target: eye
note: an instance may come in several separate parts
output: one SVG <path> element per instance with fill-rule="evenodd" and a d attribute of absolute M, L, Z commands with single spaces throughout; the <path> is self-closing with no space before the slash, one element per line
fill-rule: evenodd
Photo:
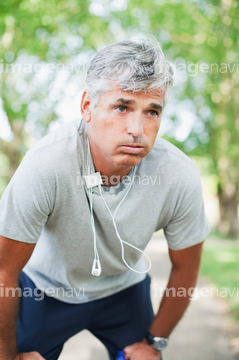
<path fill-rule="evenodd" d="M 150 110 L 149 113 L 151 116 L 157 116 L 158 114 L 159 113 L 154 110 Z"/>
<path fill-rule="evenodd" d="M 128 109 L 124 106 L 119 106 L 116 108 L 120 111 L 119 112 L 123 113 Z"/>

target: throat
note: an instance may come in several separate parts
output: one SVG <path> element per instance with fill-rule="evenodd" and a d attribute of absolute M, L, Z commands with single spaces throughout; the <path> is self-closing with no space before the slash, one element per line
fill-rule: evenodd
<path fill-rule="evenodd" d="M 102 166 L 98 167 L 95 164 L 95 169 L 97 173 L 98 171 L 101 173 L 101 177 L 103 182 L 103 186 L 109 187 L 117 185 L 128 175 L 132 167 L 128 167 L 127 169 L 115 169 L 103 167 Z"/>
<path fill-rule="evenodd" d="M 125 165 L 120 165 L 114 162 L 106 157 L 102 156 L 99 156 L 99 152 L 96 157 L 92 151 L 92 158 L 96 172 L 100 172 L 104 186 L 108 187 L 117 185 L 118 184 L 127 176 L 130 171 L 132 167 L 133 166 Z"/>

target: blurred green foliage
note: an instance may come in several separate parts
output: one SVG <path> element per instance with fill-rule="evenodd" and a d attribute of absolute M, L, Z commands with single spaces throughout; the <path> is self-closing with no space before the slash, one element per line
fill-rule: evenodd
<path fill-rule="evenodd" d="M 3 193 L 6 187 L 8 182 L 7 181 L 8 176 L 9 162 L 8 157 L 4 154 L 0 152 L 0 168 L 1 172 L 0 181 L 0 196 Z"/>
<path fill-rule="evenodd" d="M 230 309 L 236 320 L 239 321 L 239 296 L 238 298 L 239 290 L 238 271 L 239 253 L 239 249 L 238 245 L 232 245 L 225 248 L 225 246 L 219 246 L 216 248 L 205 248 L 203 252 L 202 259 L 200 274 L 204 276 L 209 276 L 215 287 L 216 285 L 218 292 L 214 292 L 214 296 L 218 295 L 227 299 L 229 303 Z"/>

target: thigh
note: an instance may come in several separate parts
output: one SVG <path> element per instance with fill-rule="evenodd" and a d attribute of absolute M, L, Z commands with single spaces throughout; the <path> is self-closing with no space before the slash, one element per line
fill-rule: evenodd
<path fill-rule="evenodd" d="M 40 291 L 26 274 L 22 272 L 19 278 L 19 285 L 22 290 L 22 296 L 20 300 L 20 304 L 17 325 L 17 338 L 18 350 L 20 353 L 24 352 L 37 351 L 48 360 L 56 360 L 59 356 L 65 341 L 75 334 L 87 327 L 87 322 L 85 308 L 84 304 L 77 305 L 65 303 L 47 295 Z"/>
<path fill-rule="evenodd" d="M 153 320 L 154 316 L 150 295 L 150 278 L 148 275 L 142 282 L 104 299 L 95 301 L 94 323 L 89 329 L 107 348 L 111 359 L 115 359 L 117 355 L 117 351 L 122 349 L 126 346 L 142 340 L 145 336 Z"/>

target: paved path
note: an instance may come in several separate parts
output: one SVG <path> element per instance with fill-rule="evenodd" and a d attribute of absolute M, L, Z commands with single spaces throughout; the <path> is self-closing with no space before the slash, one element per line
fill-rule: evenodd
<path fill-rule="evenodd" d="M 219 299 L 212 296 L 208 296 L 202 295 L 205 287 L 208 292 L 209 285 L 204 279 L 200 279 L 197 286 L 197 293 L 199 296 L 192 300 L 189 308 L 180 323 L 176 328 L 170 338 L 170 345 L 164 352 L 164 360 L 238 360 L 239 358 L 234 355 L 230 344 L 230 336 L 226 330 L 230 329 L 230 321 L 227 315 L 227 304 L 223 299 Z M 152 268 L 150 272 L 152 278 L 151 289 L 152 303 L 156 312 L 162 293 L 162 289 L 166 286 L 168 275 L 170 271 L 170 263 L 167 252 L 167 247 L 165 239 L 160 235 L 156 235 L 150 242 L 146 250 L 152 261 Z M 107 353 L 102 344 L 87 331 L 83 331 L 70 339 L 65 345 L 61 354 L 58 360 L 108 360 Z"/>

